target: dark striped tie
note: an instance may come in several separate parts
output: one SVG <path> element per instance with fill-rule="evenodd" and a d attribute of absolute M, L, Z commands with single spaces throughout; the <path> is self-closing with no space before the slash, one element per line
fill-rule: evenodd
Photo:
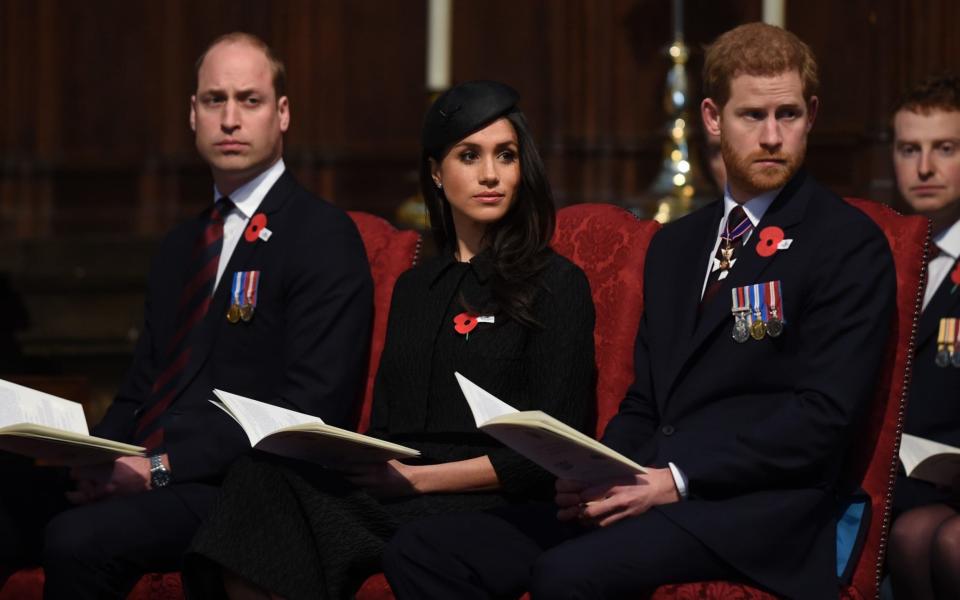
<path fill-rule="evenodd" d="M 148 410 L 139 418 L 135 435 L 149 451 L 163 445 L 163 427 L 157 427 L 149 431 L 172 401 L 179 384 L 180 376 L 188 363 L 198 327 L 207 313 L 212 299 L 222 246 L 224 217 L 234 208 L 233 202 L 226 196 L 217 201 L 210 213 L 208 221 L 196 243 L 191 258 L 190 275 L 178 301 L 175 333 L 171 339 L 162 360 L 163 367 L 152 388 Z"/>
<path fill-rule="evenodd" d="M 720 263 L 721 268 L 715 268 L 716 262 L 712 265 L 700 306 L 705 307 L 719 291 L 722 285 L 721 274 L 732 267 L 733 260 L 737 257 L 738 251 L 742 246 L 744 240 L 753 227 L 743 208 L 738 204 L 732 209 L 727 218 L 715 256 L 715 260 Z"/>

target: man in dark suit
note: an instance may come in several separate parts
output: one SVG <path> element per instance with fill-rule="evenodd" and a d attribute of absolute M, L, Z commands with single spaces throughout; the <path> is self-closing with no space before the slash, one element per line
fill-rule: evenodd
<path fill-rule="evenodd" d="M 960 447 L 960 341 L 957 332 L 960 322 L 960 76 L 933 76 L 910 90 L 902 99 L 893 116 L 893 159 L 900 194 L 915 212 L 931 218 L 933 242 L 929 256 L 927 283 L 923 298 L 904 433 Z M 915 599 L 956 597 L 960 592 L 960 514 L 960 493 L 906 476 L 901 472 L 896 483 L 889 561 L 896 596 Z"/>
<path fill-rule="evenodd" d="M 436 518 L 401 530 L 384 559 L 388 578 L 400 598 L 482 597 L 514 594 L 526 586 L 536 598 L 631 598 L 666 583 L 721 579 L 746 581 L 786 597 L 820 599 L 837 595 L 835 519 L 842 458 L 874 392 L 894 305 L 895 280 L 892 256 L 883 234 L 870 219 L 815 182 L 801 167 L 818 106 L 816 64 L 808 47 L 790 33 L 769 25 L 749 24 L 723 34 L 707 52 L 702 112 L 707 131 L 720 137 L 728 178 L 724 199 L 661 229 L 650 245 L 645 274 L 645 307 L 635 348 L 635 379 L 602 441 L 647 468 L 646 473 L 590 486 L 574 481 L 557 481 L 556 508 L 522 507 L 500 513 Z"/>
<path fill-rule="evenodd" d="M 214 500 L 218 483 L 232 461 L 250 447 L 242 428 L 210 401 L 215 387 L 323 418 L 326 422 L 347 427 L 360 394 L 366 360 L 372 307 L 372 284 L 361 238 L 348 215 L 298 186 L 282 161 L 283 134 L 290 123 L 289 101 L 284 94 L 284 68 L 265 44 L 254 36 L 237 32 L 217 39 L 197 62 L 197 93 L 191 98 L 190 119 L 198 150 L 213 172 L 215 201 L 202 215 L 176 228 L 163 240 L 150 273 L 143 329 L 131 368 L 116 399 L 92 434 L 146 446 L 148 458 L 121 458 L 109 464 L 71 470 L 77 488 L 67 494 L 74 507 L 59 512 L 48 522 L 42 549 L 47 597 L 123 597 L 143 571 L 177 570 L 180 556 Z M 37 525 L 59 509 L 54 503 L 27 520 Z M 29 538 L 9 514 L 0 522 L 17 529 L 8 539 Z"/>

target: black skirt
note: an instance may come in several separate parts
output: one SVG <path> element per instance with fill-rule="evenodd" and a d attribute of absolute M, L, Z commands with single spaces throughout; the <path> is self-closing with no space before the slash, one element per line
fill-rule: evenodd
<path fill-rule="evenodd" d="M 454 512 L 490 509 L 508 503 L 503 495 L 491 493 L 461 494 L 434 494 L 395 499 L 377 499 L 351 484 L 336 473 L 305 463 L 259 454 L 238 461 L 230 470 L 210 517 L 197 533 L 185 558 L 183 573 L 184 590 L 189 598 L 225 598 L 221 570 L 226 569 L 264 589 L 291 600 L 351 598 L 369 576 L 381 570 L 381 556 L 386 543 L 401 525 L 421 517 Z"/>

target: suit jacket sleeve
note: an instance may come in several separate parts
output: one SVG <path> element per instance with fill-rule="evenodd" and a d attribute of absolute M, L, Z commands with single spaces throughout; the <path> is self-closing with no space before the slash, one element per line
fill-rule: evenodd
<path fill-rule="evenodd" d="M 285 276 L 287 291 L 285 314 L 283 382 L 272 404 L 319 416 L 328 424 L 349 428 L 356 404 L 361 398 L 364 371 L 367 363 L 371 325 L 373 285 L 366 255 L 360 235 L 350 218 L 338 211 L 333 223 L 324 231 L 314 232 L 303 231 L 297 238 L 297 248 L 288 259 Z"/>
<path fill-rule="evenodd" d="M 795 385 L 781 408 L 758 422 L 746 423 L 704 445 L 678 465 L 688 477 L 691 496 L 712 497 L 739 494 L 774 487 L 834 485 L 841 466 L 845 450 L 876 389 L 881 362 L 885 354 L 895 302 L 896 279 L 892 257 L 886 239 L 871 221 L 864 219 L 824 232 L 832 242 L 823 246 L 808 278 L 809 286 L 801 308 L 789 324 L 800 338 L 799 359 L 794 377 Z M 749 365 L 744 365 L 745 376 L 749 375 Z"/>

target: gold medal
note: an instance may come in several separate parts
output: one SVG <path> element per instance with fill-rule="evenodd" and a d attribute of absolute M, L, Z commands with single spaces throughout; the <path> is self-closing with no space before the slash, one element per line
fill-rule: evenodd
<path fill-rule="evenodd" d="M 244 322 L 248 322 L 253 318 L 254 309 L 251 304 L 244 304 L 239 307 L 239 316 Z"/>
<path fill-rule="evenodd" d="M 753 339 L 757 340 L 761 340 L 765 337 L 766 333 L 766 327 L 763 321 L 759 320 L 755 320 L 750 327 L 750 334 Z"/>
<path fill-rule="evenodd" d="M 240 307 L 236 304 L 231 304 L 227 312 L 226 316 L 227 320 L 231 323 L 236 323 L 240 320 L 241 316 L 241 312 Z"/>
<path fill-rule="evenodd" d="M 729 246 L 721 248 L 721 259 L 718 267 L 722 270 L 727 270 L 731 265 L 732 255 L 734 250 L 732 246 Z"/>

